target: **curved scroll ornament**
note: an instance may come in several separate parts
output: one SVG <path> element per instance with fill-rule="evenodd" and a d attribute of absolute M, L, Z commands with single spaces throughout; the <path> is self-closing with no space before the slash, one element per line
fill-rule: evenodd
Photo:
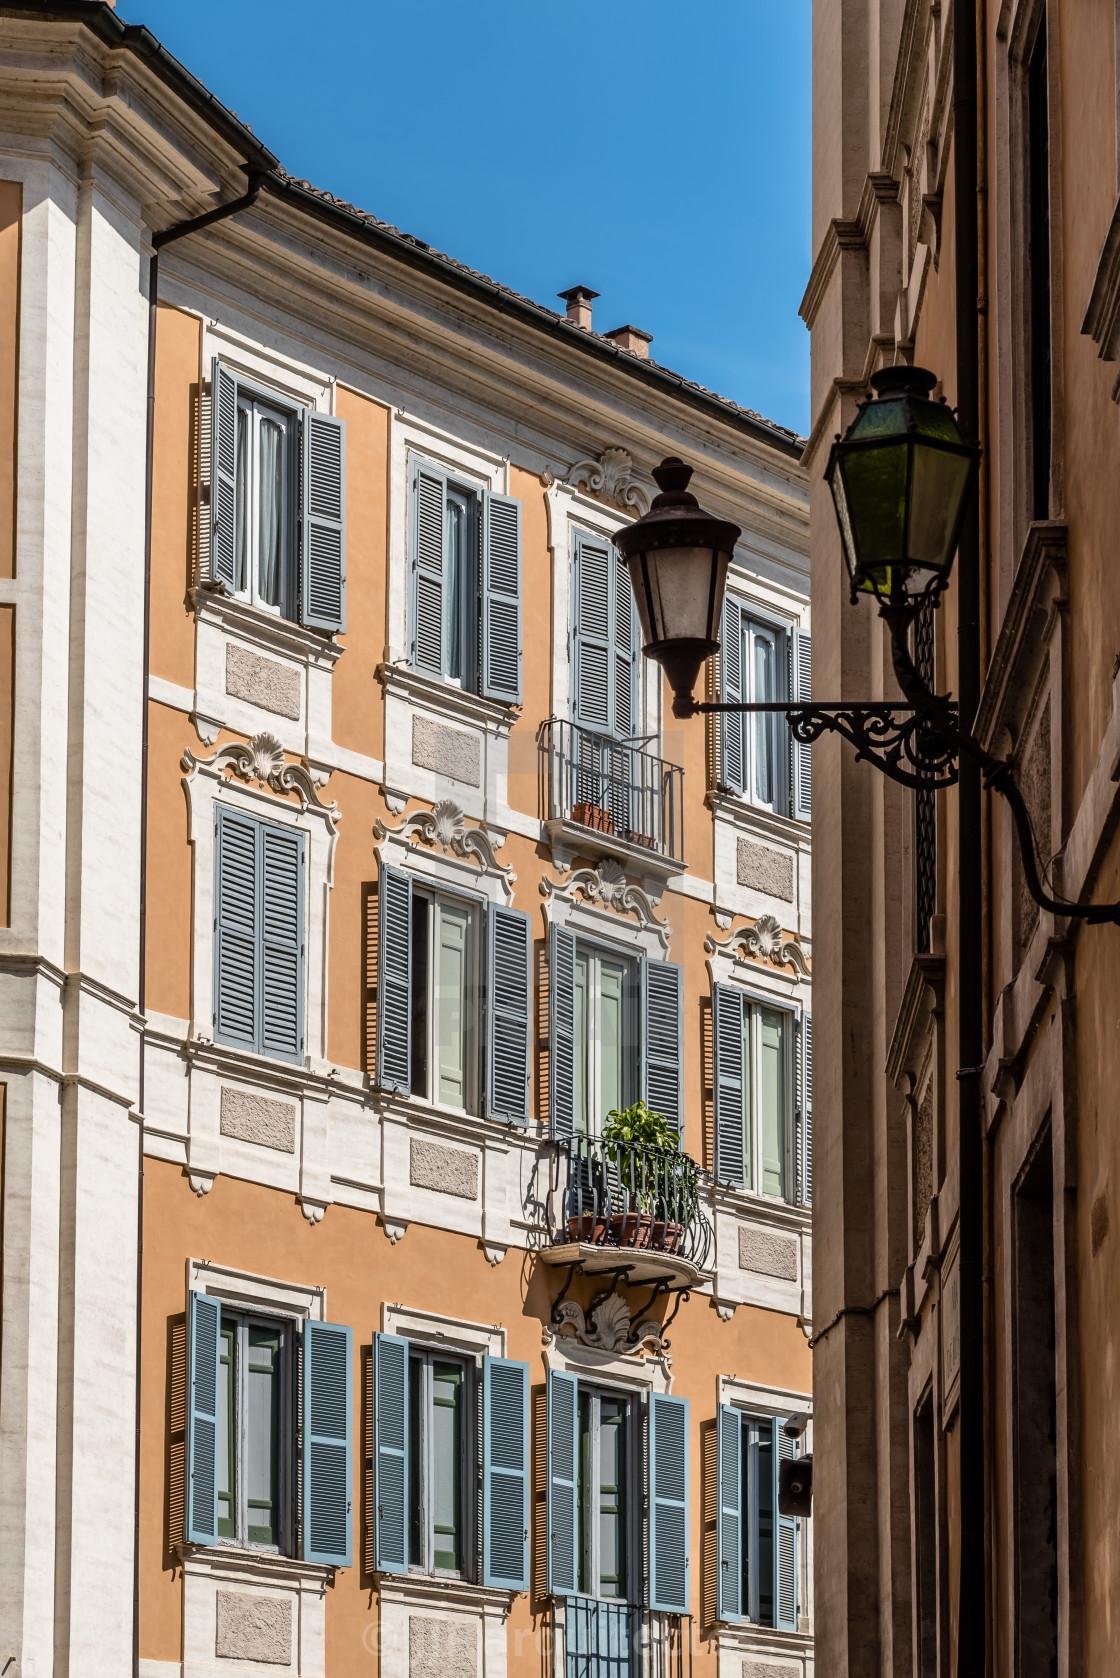
<path fill-rule="evenodd" d="M 562 882 L 546 878 L 541 879 L 540 890 L 543 897 L 574 901 L 578 891 L 587 902 L 600 905 L 621 914 L 633 914 L 644 930 L 655 930 L 667 954 L 670 946 L 670 927 L 668 922 L 657 917 L 651 899 L 643 889 L 627 881 L 625 868 L 614 858 L 601 861 L 595 869 L 581 869 L 571 872 Z"/>
<path fill-rule="evenodd" d="M 781 924 L 774 916 L 765 913 L 756 923 L 738 928 L 725 941 L 719 942 L 709 933 L 705 940 L 705 950 L 711 954 L 721 952 L 734 955 L 738 949 L 739 957 L 767 962 L 777 967 L 793 966 L 800 976 L 808 978 L 810 971 L 800 945 L 793 941 L 784 939 Z"/>
<path fill-rule="evenodd" d="M 629 451 L 619 447 L 612 447 L 604 450 L 597 461 L 589 459 L 578 461 L 569 471 L 566 481 L 571 488 L 585 488 L 587 492 L 624 511 L 644 514 L 650 506 L 650 492 L 633 476 L 633 461 Z"/>
<path fill-rule="evenodd" d="M 594 1349 L 626 1355 L 638 1355 L 643 1344 L 650 1343 L 656 1353 L 662 1350 L 661 1325 L 653 1319 L 645 1319 L 632 1328 L 630 1308 L 618 1293 L 610 1292 L 593 1305 L 587 1315 L 577 1301 L 565 1301 L 559 1308 L 556 1321 L 557 1337 L 568 1327 L 578 1341 Z"/>
<path fill-rule="evenodd" d="M 937 730 L 936 721 L 928 711 L 901 711 L 890 703 L 853 705 L 850 709 L 840 706 L 826 710 L 807 706 L 791 708 L 786 712 L 794 739 L 809 745 L 826 732 L 838 733 L 854 746 L 857 760 L 872 761 L 895 782 L 920 790 L 935 791 L 956 785 L 958 777 L 956 763 L 957 747 Z M 950 709 L 955 720 L 956 706 Z"/>
<path fill-rule="evenodd" d="M 375 838 L 379 842 L 389 837 L 404 841 L 417 840 L 464 858 L 475 857 L 483 868 L 512 882 L 516 877 L 512 867 L 499 865 L 495 856 L 495 842 L 484 828 L 467 828 L 463 810 L 453 800 L 438 801 L 431 811 L 413 811 L 396 827 L 388 827 L 378 818 L 374 825 Z"/>
<path fill-rule="evenodd" d="M 338 820 L 337 803 L 326 804 L 319 798 L 317 788 L 310 772 L 304 764 L 286 762 L 282 744 L 273 733 L 265 731 L 252 736 L 248 743 L 232 742 L 223 746 L 209 758 L 198 757 L 187 748 L 181 759 L 181 768 L 188 776 L 201 768 L 219 775 L 226 769 L 239 778 L 282 795 L 294 793 L 303 809 L 313 808 L 324 813 L 335 826 Z"/>

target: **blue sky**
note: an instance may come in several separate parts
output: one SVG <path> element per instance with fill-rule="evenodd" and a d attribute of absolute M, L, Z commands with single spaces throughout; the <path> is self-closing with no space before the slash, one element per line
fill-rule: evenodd
<path fill-rule="evenodd" d="M 630 322 L 652 333 L 657 361 L 804 434 L 808 424 L 808 335 L 796 312 L 809 273 L 810 0 L 694 0 L 686 7 L 663 0 L 609 0 L 545 8 L 538 0 L 426 0 L 424 6 L 356 0 L 117 0 L 119 15 L 150 30 L 256 132 L 289 169 L 544 304 L 562 309 L 554 294 L 579 282 L 599 291 L 594 320 L 600 331 Z"/>

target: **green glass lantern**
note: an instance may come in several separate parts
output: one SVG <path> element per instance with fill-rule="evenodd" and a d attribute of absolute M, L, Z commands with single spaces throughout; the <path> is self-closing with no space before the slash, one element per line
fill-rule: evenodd
<path fill-rule="evenodd" d="M 834 443 L 825 474 L 836 507 L 854 603 L 860 593 L 870 593 L 886 604 L 903 605 L 921 598 L 936 599 L 949 577 L 981 449 L 965 442 L 951 407 L 930 397 L 937 376 L 925 369 L 895 365 L 878 371 L 870 379 L 876 396 L 862 404 L 846 435 Z"/>

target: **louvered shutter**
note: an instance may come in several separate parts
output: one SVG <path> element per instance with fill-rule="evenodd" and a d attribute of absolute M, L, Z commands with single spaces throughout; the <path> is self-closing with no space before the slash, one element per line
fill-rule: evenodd
<path fill-rule="evenodd" d="M 303 1057 L 304 857 L 305 834 L 262 824 L 259 830 L 261 897 L 261 1012 L 260 1049 L 265 1054 L 300 1062 Z"/>
<path fill-rule="evenodd" d="M 811 820 L 811 746 L 791 739 L 791 759 L 792 813 L 796 818 L 807 821 Z M 791 682 L 791 698 L 794 703 L 807 704 L 811 698 L 811 637 L 800 630 L 794 630 L 792 637 Z"/>
<path fill-rule="evenodd" d="M 259 932 L 258 909 L 259 827 L 255 820 L 220 805 L 215 810 L 214 1029 L 217 1040 L 254 1050 L 258 1047 L 259 1001 Z"/>
<path fill-rule="evenodd" d="M 744 697 L 742 658 L 742 616 L 740 604 L 726 595 L 722 615 L 720 657 L 720 689 L 718 697 L 722 702 L 742 702 Z M 745 781 L 744 742 L 744 717 L 741 713 L 723 712 L 718 714 L 720 737 L 719 783 L 737 794 L 743 794 Z"/>
<path fill-rule="evenodd" d="M 614 570 L 613 629 L 614 645 L 614 730 L 618 737 L 633 737 L 638 731 L 638 700 L 640 665 L 640 634 L 632 586 L 627 566 L 616 549 L 612 549 Z"/>
<path fill-rule="evenodd" d="M 649 1107 L 673 1125 L 682 1138 L 684 1129 L 682 1068 L 683 1004 L 683 968 L 673 963 L 643 957 L 641 983 L 642 1029 L 641 1040 L 643 1098 Z"/>
<path fill-rule="evenodd" d="M 808 1206 L 812 1205 L 812 1016 L 807 1012 L 802 1015 L 800 1037 L 800 1087 L 801 1119 L 800 1152 L 801 1204 Z"/>
<path fill-rule="evenodd" d="M 488 492 L 483 499 L 482 564 L 482 621 L 481 684 L 483 696 L 512 703 L 521 702 L 522 628 L 521 599 L 522 504 L 519 500 Z"/>
<path fill-rule="evenodd" d="M 402 1337 L 377 1332 L 373 1336 L 374 1380 L 374 1493 L 375 1563 L 378 1572 L 402 1574 L 408 1570 L 408 1341 Z"/>
<path fill-rule="evenodd" d="M 382 864 L 379 873 L 379 927 L 377 969 L 377 1018 L 376 1081 L 379 1087 L 406 1093 L 411 1090 L 411 949 L 412 877 L 407 871 Z"/>
<path fill-rule="evenodd" d="M 713 988 L 713 1095 L 714 1149 L 717 1182 L 744 1184 L 746 1175 L 745 1143 L 744 1062 L 744 1008 L 742 995 L 735 987 L 717 983 Z"/>
<path fill-rule="evenodd" d="M 493 905 L 488 911 L 486 1108 L 488 1117 L 527 1127 L 529 1120 L 530 1043 L 532 931 L 529 914 Z"/>
<path fill-rule="evenodd" d="M 688 1614 L 690 1605 L 689 1554 L 689 1399 L 670 1395 L 650 1394 L 648 1401 L 647 1491 L 649 1515 L 649 1561 L 648 1606 L 657 1611 Z"/>
<path fill-rule="evenodd" d="M 300 501 L 300 582 L 301 622 L 308 626 L 336 632 L 345 630 L 345 423 L 335 417 L 306 409 L 302 415 Z"/>
<path fill-rule="evenodd" d="M 301 1548 L 304 1560 L 341 1567 L 351 1565 L 352 1454 L 351 1421 L 352 1407 L 351 1328 L 310 1320 L 304 1324 L 302 1339 L 302 1473 Z"/>
<path fill-rule="evenodd" d="M 444 666 L 443 625 L 446 515 L 446 478 L 436 467 L 418 464 L 414 468 L 412 496 L 411 615 L 411 662 L 415 668 L 442 676 Z"/>
<path fill-rule="evenodd" d="M 571 932 L 554 924 L 550 929 L 549 966 L 549 1088 L 550 1134 L 554 1139 L 566 1139 L 574 1134 L 575 1108 L 575 938 Z"/>
<path fill-rule="evenodd" d="M 612 551 L 606 542 L 578 533 L 575 538 L 572 664 L 573 719 L 578 725 L 603 733 L 611 732 L 614 716 L 612 666 L 615 661 L 611 617 L 611 577 Z"/>
<path fill-rule="evenodd" d="M 210 579 L 233 589 L 243 586 L 243 581 L 237 575 L 236 531 L 237 423 L 237 379 L 214 357 L 211 376 Z"/>
<path fill-rule="evenodd" d="M 786 1435 L 781 1421 L 775 1417 L 772 1425 L 774 1438 L 772 1454 L 773 1474 L 772 1504 L 776 1530 L 776 1546 L 774 1568 L 776 1582 L 775 1601 L 775 1623 L 779 1630 L 797 1630 L 797 1523 L 795 1518 L 781 1515 L 778 1508 L 779 1464 L 796 1456 L 795 1442 Z"/>
<path fill-rule="evenodd" d="M 483 1360 L 483 1585 L 500 1589 L 529 1590 L 529 1483 L 530 1479 L 529 1368 L 526 1363 L 487 1356 Z"/>
<path fill-rule="evenodd" d="M 578 1384 L 576 1377 L 551 1369 L 547 1376 L 547 1428 L 548 1450 L 546 1526 L 548 1538 L 547 1565 L 547 1592 L 553 1596 L 563 1596 L 576 1591 L 576 1544 L 577 1540 L 576 1495 Z"/>
<path fill-rule="evenodd" d="M 739 1411 L 730 1406 L 720 1405 L 717 1414 L 717 1548 L 716 1619 L 728 1623 L 738 1623 L 742 1617 L 742 1419 Z"/>
<path fill-rule="evenodd" d="M 187 1432 L 187 1473 L 185 1539 L 188 1543 L 215 1544 L 218 1534 L 219 1389 L 220 1302 L 214 1297 L 192 1291 L 189 1296 L 189 1347 Z"/>

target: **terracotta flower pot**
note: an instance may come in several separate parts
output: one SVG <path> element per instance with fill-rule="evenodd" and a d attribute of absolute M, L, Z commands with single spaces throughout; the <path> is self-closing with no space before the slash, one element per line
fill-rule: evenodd
<path fill-rule="evenodd" d="M 592 829 L 609 834 L 614 832 L 613 816 L 605 809 L 589 802 L 576 803 L 573 809 L 573 820 Z"/>
<path fill-rule="evenodd" d="M 674 1254 L 678 1249 L 683 1233 L 683 1227 L 680 1223 L 655 1220 L 652 1226 L 650 1243 L 651 1248 Z"/>
<path fill-rule="evenodd" d="M 568 1218 L 569 1239 L 574 1242 L 597 1244 L 605 1244 L 607 1237 L 607 1219 L 601 1215 L 595 1215 L 590 1212 L 584 1212 L 581 1219 L 573 1215 Z"/>
<path fill-rule="evenodd" d="M 610 1221 L 612 1242 L 619 1246 L 637 1248 L 649 1248 L 651 1239 L 652 1221 L 649 1214 L 633 1212 L 623 1214 L 615 1214 Z"/>

